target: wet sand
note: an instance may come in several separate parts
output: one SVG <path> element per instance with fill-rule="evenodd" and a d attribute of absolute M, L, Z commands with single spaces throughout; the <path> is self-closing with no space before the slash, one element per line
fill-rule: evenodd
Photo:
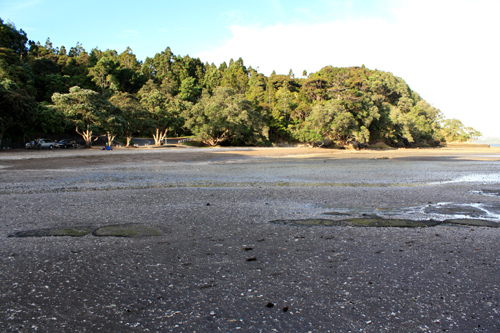
<path fill-rule="evenodd" d="M 0 298 L 0 327 L 4 331 L 172 331 L 177 332 L 238 331 L 374 331 L 500 331 L 500 241 L 500 229 L 468 226 L 439 226 L 424 228 L 371 228 L 344 226 L 305 226 L 270 222 L 279 220 L 332 219 L 379 214 L 424 220 L 430 216 L 411 208 L 448 203 L 460 205 L 480 204 L 494 211 L 499 205 L 500 149 L 439 149 L 364 151 L 347 151 L 301 148 L 159 149 L 29 151 L 0 152 Z M 16 232 L 52 228 L 126 226 L 131 224 L 159 230 L 161 235 L 134 237 L 97 236 L 90 233 L 80 237 L 8 237 Z"/>

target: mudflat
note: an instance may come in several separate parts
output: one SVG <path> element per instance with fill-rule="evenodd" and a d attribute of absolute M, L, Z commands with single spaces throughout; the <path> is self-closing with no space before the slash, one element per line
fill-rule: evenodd
<path fill-rule="evenodd" d="M 0 151 L 0 327 L 2 331 L 100 331 L 247 332 L 410 331 L 500 331 L 500 321 L 500 217 L 500 150 L 493 148 L 417 149 L 348 151 L 306 148 L 160 148 L 148 149 L 25 151 Z M 385 222 L 406 221 L 397 227 Z"/>

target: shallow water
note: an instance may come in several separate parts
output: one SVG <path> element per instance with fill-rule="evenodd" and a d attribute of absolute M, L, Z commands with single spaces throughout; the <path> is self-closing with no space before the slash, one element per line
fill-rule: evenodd
<path fill-rule="evenodd" d="M 358 217 L 374 215 L 382 218 L 391 219 L 429 220 L 443 221 L 453 219 L 480 219 L 500 223 L 500 203 L 474 203 L 468 204 L 460 203 L 444 202 L 442 203 L 430 204 L 418 206 L 406 207 L 364 208 L 342 208 L 331 211 L 325 211 L 325 215 L 340 217 Z"/>
<path fill-rule="evenodd" d="M 491 173 L 487 174 L 472 174 L 464 176 L 459 177 L 451 180 L 446 181 L 434 182 L 429 183 L 430 185 L 441 184 L 464 183 L 484 183 L 482 184 L 491 183 L 500 183 L 500 173 Z"/>

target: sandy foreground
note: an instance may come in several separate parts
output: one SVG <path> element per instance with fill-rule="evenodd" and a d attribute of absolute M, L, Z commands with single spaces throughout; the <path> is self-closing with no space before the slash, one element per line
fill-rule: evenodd
<path fill-rule="evenodd" d="M 474 218 L 500 223 L 500 149 L 418 149 L 371 151 L 348 151 L 304 148 L 159 148 L 149 149 L 22 151 L 0 151 L 0 331 L 87 332 L 214 332 L 325 332 L 350 331 L 375 332 L 500 331 L 500 228 L 445 224 L 422 228 L 406 228 L 296 225 L 293 221 L 316 220 L 339 220 L 376 215 L 385 219 L 442 220 L 450 218 Z"/>

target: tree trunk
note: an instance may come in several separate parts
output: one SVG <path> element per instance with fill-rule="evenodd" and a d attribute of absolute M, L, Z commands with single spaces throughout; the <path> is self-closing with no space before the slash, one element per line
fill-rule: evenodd
<path fill-rule="evenodd" d="M 131 136 L 127 136 L 126 139 L 126 147 L 129 147 L 130 146 L 130 142 L 132 139 L 132 137 Z"/>
<path fill-rule="evenodd" d="M 159 146 L 161 143 L 165 138 L 167 134 L 168 128 L 167 128 L 162 132 L 161 133 L 158 127 L 156 130 L 156 134 L 153 134 L 154 142 L 155 140 L 155 145 Z"/>
<path fill-rule="evenodd" d="M 116 136 L 117 135 L 112 135 L 111 133 L 107 132 L 108 146 L 112 147 L 111 146 L 113 141 Z"/>
<path fill-rule="evenodd" d="M 225 130 L 221 135 L 217 136 L 213 136 L 210 138 L 204 141 L 204 142 L 210 146 L 215 146 L 224 141 L 228 139 L 229 139 L 230 135 L 229 134 L 229 130 Z"/>
<path fill-rule="evenodd" d="M 84 131 L 80 132 L 78 131 L 78 127 L 76 127 L 76 132 L 80 135 L 81 135 L 84 140 L 86 144 L 87 148 L 91 148 L 91 145 L 93 141 L 97 140 L 97 138 L 94 140 L 92 140 L 92 135 L 93 131 L 89 129 L 88 125 L 87 124 L 87 129 Z"/>

